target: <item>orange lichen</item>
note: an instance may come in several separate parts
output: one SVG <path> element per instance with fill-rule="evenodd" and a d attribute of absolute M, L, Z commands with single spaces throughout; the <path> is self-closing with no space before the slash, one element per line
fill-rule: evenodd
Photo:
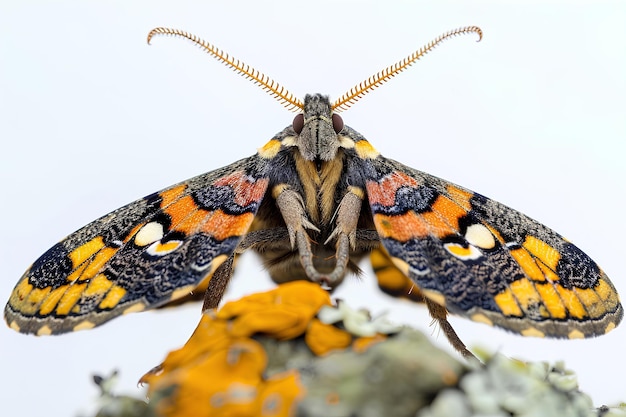
<path fill-rule="evenodd" d="M 156 411 L 162 416 L 203 416 L 226 415 L 249 416 L 289 416 L 296 402 L 303 394 L 298 372 L 293 371 L 275 375 L 270 378 L 264 377 L 267 361 L 267 356 L 260 343 L 250 338 L 256 334 L 265 334 L 280 340 L 302 336 L 322 305 L 330 305 L 330 299 L 327 293 L 314 283 L 299 281 L 282 285 L 274 290 L 260 294 L 255 294 L 227 304 L 217 312 L 211 311 L 204 313 L 198 326 L 189 340 L 183 347 L 170 353 L 162 364 L 142 377 L 141 382 L 149 384 L 148 395 L 156 401 Z"/>
<path fill-rule="evenodd" d="M 271 335 L 280 340 L 292 339 L 303 334 L 314 316 L 323 305 L 331 305 L 330 298 L 327 292 L 321 289 L 318 284 L 304 281 L 297 281 L 283 284 L 274 290 L 264 293 L 254 294 L 235 302 L 227 303 L 217 313 L 217 318 L 231 320 L 231 334 L 244 337 L 259 333 Z"/>
<path fill-rule="evenodd" d="M 319 319 L 315 319 L 310 324 L 305 336 L 305 341 L 310 349 L 317 355 L 324 355 L 335 349 L 344 349 L 348 347 L 352 341 L 352 335 L 346 331 L 338 328 L 332 325 L 322 323 Z"/>
<path fill-rule="evenodd" d="M 355 339 L 352 345 L 353 350 L 358 353 L 363 353 L 372 346 L 388 339 L 386 335 L 377 334 L 373 336 L 362 337 Z"/>
<path fill-rule="evenodd" d="M 159 416 L 259 416 L 286 417 L 293 414 L 297 403 L 306 393 L 297 370 L 289 370 L 267 376 L 268 357 L 262 343 L 254 336 L 262 335 L 278 340 L 301 338 L 315 355 L 324 355 L 334 350 L 353 349 L 361 352 L 386 337 L 380 335 L 366 338 L 358 338 L 337 324 L 326 324 L 316 317 L 322 306 L 331 306 L 329 294 L 317 284 L 304 281 L 297 281 L 283 284 L 268 292 L 251 295 L 225 305 L 218 311 L 210 310 L 204 313 L 197 328 L 183 347 L 168 354 L 163 363 L 144 375 L 140 382 L 149 384 L 150 405 Z"/>

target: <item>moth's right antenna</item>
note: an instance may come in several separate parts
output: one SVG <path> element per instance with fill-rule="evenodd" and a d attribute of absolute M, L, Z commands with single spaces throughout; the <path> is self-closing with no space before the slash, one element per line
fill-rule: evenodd
<path fill-rule="evenodd" d="M 479 37 L 478 41 L 482 40 L 482 30 L 476 26 L 469 26 L 450 31 L 441 35 L 430 42 L 410 55 L 370 77 L 352 88 L 347 92 L 336 100 L 332 105 L 333 110 L 337 112 L 346 110 L 362 97 L 406 69 L 445 40 L 455 36 L 470 33 L 476 33 Z"/>

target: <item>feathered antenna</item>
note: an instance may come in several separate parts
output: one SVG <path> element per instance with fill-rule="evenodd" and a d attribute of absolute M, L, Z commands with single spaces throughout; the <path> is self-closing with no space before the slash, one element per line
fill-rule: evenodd
<path fill-rule="evenodd" d="M 439 44 L 445 40 L 452 37 L 469 33 L 475 33 L 479 35 L 479 42 L 482 38 L 482 30 L 476 26 L 469 26 L 450 31 L 441 35 L 435 39 L 405 58 L 388 67 L 363 81 L 349 90 L 335 101 L 332 105 L 333 110 L 337 112 L 346 110 L 363 96 L 381 85 L 407 68 L 433 49 Z"/>
<path fill-rule="evenodd" d="M 205 41 L 194 35 L 181 30 L 159 27 L 150 31 L 147 38 L 148 45 L 152 38 L 157 35 L 168 35 L 181 37 L 189 40 L 203 49 L 208 53 L 259 86 L 275 98 L 290 111 L 302 110 L 304 105 L 302 101 L 293 96 L 290 92 L 269 77 L 239 60 L 229 55 L 215 46 Z"/>

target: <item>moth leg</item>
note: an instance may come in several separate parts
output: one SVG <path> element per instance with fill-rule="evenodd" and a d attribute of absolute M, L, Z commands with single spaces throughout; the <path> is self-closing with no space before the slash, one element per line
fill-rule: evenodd
<path fill-rule="evenodd" d="M 336 265 L 333 271 L 328 276 L 327 278 L 331 284 L 342 279 L 345 274 L 350 257 L 350 249 L 356 249 L 357 243 L 357 227 L 364 194 L 363 190 L 357 187 L 349 187 L 347 192 L 341 200 L 337 209 L 336 218 L 336 226 L 324 244 L 327 244 L 334 239 L 337 238 L 336 251 Z"/>
<path fill-rule="evenodd" d="M 316 269 L 313 263 L 313 256 L 308 234 L 306 233 L 305 228 L 319 232 L 318 228 L 308 220 L 304 206 L 303 198 L 284 184 L 274 187 L 273 194 L 284 221 L 286 225 L 292 249 L 297 246 L 300 257 L 300 260 L 306 274 L 312 281 L 326 284 L 330 283 L 325 275 L 319 273 Z"/>
<path fill-rule="evenodd" d="M 227 285 L 233 274 L 234 254 L 231 254 L 215 271 L 209 282 L 208 286 L 205 292 L 204 300 L 202 308 L 202 312 L 211 309 L 217 308 L 225 292 Z"/>
<path fill-rule="evenodd" d="M 437 322 L 443 331 L 448 340 L 455 350 L 461 354 L 465 359 L 472 358 L 478 360 L 473 353 L 468 350 L 465 345 L 458 336 L 447 319 L 447 312 L 446 308 L 425 297 L 424 300 L 427 307 L 432 318 L 437 321 Z"/>
<path fill-rule="evenodd" d="M 380 247 L 381 243 L 380 240 L 380 236 L 376 230 L 361 229 L 356 231 L 356 248 L 352 248 L 359 252 L 369 252 L 375 249 Z"/>
<path fill-rule="evenodd" d="M 287 228 L 274 228 L 270 229 L 265 229 L 254 231 L 247 233 L 239 244 L 235 251 L 236 254 L 240 254 L 249 249 L 253 248 L 260 251 L 279 248 L 291 249 L 294 248 L 286 243 L 289 238 L 289 234 Z"/>

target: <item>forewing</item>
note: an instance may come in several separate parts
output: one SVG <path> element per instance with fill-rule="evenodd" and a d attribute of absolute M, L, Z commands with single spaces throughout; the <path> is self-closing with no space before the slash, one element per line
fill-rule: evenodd
<path fill-rule="evenodd" d="M 616 290 L 604 272 L 582 251 L 555 232 L 521 213 L 483 196 L 391 160 L 380 157 L 373 160 L 366 181 L 366 189 L 375 225 L 384 246 L 396 266 L 416 284 L 423 295 L 447 308 L 450 312 L 526 335 L 571 338 L 587 337 L 603 334 L 612 329 L 620 322 L 623 312 Z"/>
<path fill-rule="evenodd" d="M 54 246 L 38 259 L 25 273 L 16 286 L 5 309 L 5 318 L 12 328 L 25 333 L 54 334 L 93 327 L 124 313 L 156 307 L 189 294 L 221 264 L 233 251 L 250 226 L 267 188 L 268 179 L 263 176 L 264 161 L 256 155 L 239 161 L 221 169 L 204 174 L 136 201 L 109 214 L 76 231 Z"/>

